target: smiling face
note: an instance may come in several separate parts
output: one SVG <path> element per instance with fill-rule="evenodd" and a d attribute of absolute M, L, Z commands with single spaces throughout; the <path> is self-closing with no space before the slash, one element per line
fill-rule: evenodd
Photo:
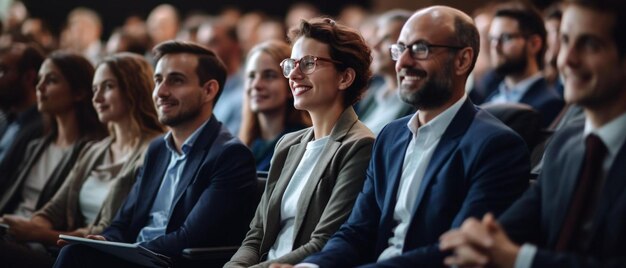
<path fill-rule="evenodd" d="M 172 127 L 196 120 L 200 116 L 205 105 L 211 105 L 204 101 L 204 95 L 196 72 L 196 68 L 198 61 L 196 56 L 188 53 L 178 53 L 174 54 L 166 54 L 157 63 L 154 76 L 155 84 L 155 88 L 153 92 L 153 99 L 157 109 L 159 120 L 162 124 L 167 125 Z"/>
<path fill-rule="evenodd" d="M 613 37 L 612 32 L 615 25 L 615 18 L 602 13 L 575 5 L 571 5 L 564 11 L 561 27 L 561 46 L 558 58 L 558 67 L 564 78 L 565 98 L 568 103 L 574 103 L 590 109 L 603 109 L 615 105 L 623 105 L 626 95 L 624 88 L 626 84 L 626 57 L 619 55 L 617 44 Z"/>
<path fill-rule="evenodd" d="M 404 22 L 397 20 L 387 20 L 387 21 L 379 23 L 376 32 L 376 42 L 373 47 L 372 52 L 373 61 L 372 62 L 373 73 L 395 75 L 395 62 L 392 60 L 389 47 L 397 41 Z"/>
<path fill-rule="evenodd" d="M 414 59 L 407 49 L 401 54 L 395 65 L 398 79 L 399 93 L 402 100 L 418 109 L 427 109 L 439 107 L 451 99 L 453 92 L 453 85 L 452 78 L 455 77 L 453 71 L 455 50 L 437 47 L 430 47 L 427 59 L 422 60 Z M 450 38 L 453 34 L 454 28 L 449 26 L 440 18 L 433 18 L 427 12 L 423 15 L 419 16 L 414 15 L 403 27 L 398 41 L 399 44 L 410 45 L 418 42 L 422 42 L 428 44 L 449 45 L 453 46 L 456 44 L 450 44 Z"/>
<path fill-rule="evenodd" d="M 278 63 L 269 54 L 259 51 L 249 56 L 245 71 L 246 75 L 246 94 L 248 94 L 250 100 L 249 104 L 252 111 L 256 113 L 272 113 L 279 112 L 284 113 L 286 106 L 291 95 L 287 79 L 285 79 Z"/>
<path fill-rule="evenodd" d="M 36 90 L 38 109 L 40 112 L 47 113 L 54 115 L 65 113 L 73 110 L 74 106 L 74 103 L 80 101 L 81 96 L 73 96 L 69 83 L 63 75 L 58 67 L 49 59 L 46 59 L 43 63 L 39 71 L 39 81 L 36 87 L 37 91 Z"/>
<path fill-rule="evenodd" d="M 332 62 L 318 60 L 314 71 L 310 74 L 303 74 L 298 65 L 289 75 L 289 83 L 294 99 L 294 105 L 296 109 L 310 111 L 322 111 L 338 105 L 343 106 L 343 97 L 339 88 L 339 82 L 341 79 L 339 72 Z M 299 37 L 293 45 L 291 58 L 298 60 L 307 55 L 326 58 L 331 58 L 328 45 L 311 38 L 303 37 Z"/>
<path fill-rule="evenodd" d="M 124 101 L 119 84 L 118 80 L 113 73 L 107 64 L 101 64 L 96 70 L 94 77 L 92 90 L 93 88 L 94 95 L 92 99 L 93 105 L 98 114 L 99 120 L 104 123 L 114 122 L 118 122 L 129 116 L 129 111 L 128 107 Z"/>

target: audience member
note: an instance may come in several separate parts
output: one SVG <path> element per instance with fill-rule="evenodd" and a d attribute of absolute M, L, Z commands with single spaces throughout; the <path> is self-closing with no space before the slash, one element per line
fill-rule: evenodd
<path fill-rule="evenodd" d="M 287 134 L 278 142 L 269 172 L 267 186 L 243 244 L 225 267 L 267 267 L 273 262 L 295 264 L 321 249 L 329 238 L 347 218 L 362 186 L 374 139 L 373 134 L 361 123 L 352 107 L 364 90 L 371 75 L 370 66 L 371 58 L 369 49 L 357 31 L 328 19 L 314 19 L 303 22 L 289 33 L 289 37 L 293 44 L 291 57 L 282 61 L 281 66 L 294 94 L 294 104 L 297 109 L 305 110 L 311 115 L 313 127 Z"/>
<path fill-rule="evenodd" d="M 154 76 L 155 86 L 153 97 L 160 122 L 170 128 L 168 134 L 151 142 L 145 154 L 143 169 L 127 198 L 111 223 L 100 236 L 91 235 L 86 238 L 129 243 L 136 243 L 150 250 L 173 258 L 175 266 L 179 261 L 184 248 L 208 246 L 238 246 L 245 234 L 246 226 L 252 216 L 256 186 L 256 175 L 253 156 L 248 149 L 229 133 L 212 114 L 212 109 L 219 96 L 226 77 L 226 67 L 213 52 L 192 43 L 170 41 L 158 45 L 154 50 L 157 62 Z M 59 267 L 132 267 L 130 262 L 87 246 L 76 244 L 63 247 L 54 266 Z"/>
<path fill-rule="evenodd" d="M 498 85 L 498 89 L 486 98 L 485 103 L 504 103 L 508 102 L 528 104 L 542 114 L 542 127 L 547 127 L 556 117 L 565 104 L 558 94 L 547 82 L 541 70 L 544 64 L 544 56 L 546 49 L 546 32 L 543 20 L 540 15 L 534 8 L 527 6 L 504 7 L 495 12 L 489 33 L 489 37 L 491 41 L 491 58 L 495 71 L 504 76 L 504 80 Z"/>
<path fill-rule="evenodd" d="M 442 250 L 453 250 L 454 254 L 446 259 L 445 264 L 466 267 L 626 267 L 626 255 L 623 244 L 626 239 L 626 226 L 624 221 L 626 212 L 626 165 L 625 161 L 626 151 L 625 139 L 626 123 L 626 39 L 622 31 L 626 25 L 626 6 L 623 0 L 573 0 L 564 10 L 560 31 L 561 46 L 557 63 L 564 80 L 566 101 L 582 106 L 586 115 L 585 119 L 571 124 L 555 134 L 546 152 L 543 170 L 535 184 L 496 221 L 490 213 L 481 220 L 467 219 L 460 229 L 451 231 L 442 236 L 441 245 Z"/>
<path fill-rule="evenodd" d="M 392 57 L 396 62 L 401 98 L 419 110 L 414 114 L 388 124 L 378 136 L 367 173 L 365 184 L 347 221 L 329 241 L 321 252 L 306 259 L 302 262 L 327 267 L 354 267 L 359 265 L 392 267 L 440 267 L 444 256 L 437 247 L 438 236 L 451 228 L 459 226 L 466 218 L 490 211 L 502 212 L 525 190 L 528 183 L 529 165 L 528 152 L 522 139 L 495 118 L 474 106 L 465 94 L 465 82 L 474 65 L 479 49 L 479 36 L 471 18 L 463 12 L 449 7 L 435 6 L 419 10 L 404 25 L 397 43 L 391 47 Z"/>
<path fill-rule="evenodd" d="M 315 6 L 311 4 L 306 2 L 301 1 L 293 4 L 289 7 L 285 16 L 285 24 L 287 29 L 289 30 L 293 28 L 298 26 L 302 20 L 308 20 L 316 17 L 320 15 L 319 10 Z"/>
<path fill-rule="evenodd" d="M 395 68 L 395 62 L 391 59 L 390 48 L 397 41 L 402 27 L 411 15 L 410 12 L 402 10 L 395 10 L 382 14 L 379 19 L 372 53 L 373 59 L 372 63 L 374 72 L 384 77 L 384 84 L 368 94 L 374 94 L 367 98 L 362 100 L 359 106 L 359 112 L 360 118 L 366 126 L 377 135 L 387 123 L 415 112 L 412 106 L 402 101 L 398 93 L 398 83 Z"/>
<path fill-rule="evenodd" d="M 544 13 L 544 23 L 546 30 L 546 45 L 547 47 L 544 59 L 544 74 L 548 83 L 554 87 L 561 97 L 563 97 L 563 85 L 559 75 L 557 64 L 557 58 L 560 46 L 560 32 L 559 32 L 563 6 L 562 2 L 556 2 L 547 8 Z"/>
<path fill-rule="evenodd" d="M 36 94 L 37 74 L 44 57 L 42 52 L 30 44 L 20 43 L 15 43 L 8 47 L 0 48 L 0 84 L 0 108 L 7 116 L 7 125 L 4 133 L 0 138 L 0 189 L 4 189 L 6 184 L 11 184 L 11 178 L 15 177 L 18 171 L 18 167 L 24 157 L 28 144 L 33 140 L 40 137 L 43 132 L 43 122 L 40 114 L 37 110 L 37 99 Z"/>
<path fill-rule="evenodd" d="M 215 52 L 224 63 L 227 70 L 227 78 L 223 90 L 220 102 L 215 105 L 214 113 L 232 133 L 238 133 L 241 122 L 241 114 L 244 91 L 244 77 L 242 63 L 243 58 L 241 49 L 237 39 L 236 30 L 233 26 L 226 25 L 225 23 L 218 20 L 213 20 L 203 24 L 199 29 L 197 38 L 199 42 Z"/>
<path fill-rule="evenodd" d="M 39 81 L 37 85 L 37 107 L 40 113 L 46 117 L 46 135 L 30 143 L 14 177 L 9 178 L 0 190 L 0 214 L 14 214 L 16 219 L 22 219 L 30 217 L 34 211 L 38 210 L 50 200 L 64 182 L 85 144 L 90 141 L 100 139 L 105 136 L 106 129 L 98 120 L 96 112 L 91 104 L 92 91 L 91 86 L 94 69 L 87 59 L 77 54 L 58 52 L 50 55 L 43 63 L 39 71 Z"/>
<path fill-rule="evenodd" d="M 52 32 L 47 22 L 40 18 L 29 18 L 24 21 L 21 27 L 21 32 L 23 35 L 31 38 L 43 48 L 45 52 L 49 53 L 53 51 L 57 48 L 57 39 Z"/>
<path fill-rule="evenodd" d="M 89 234 L 99 234 L 110 222 L 131 189 L 143 161 L 144 152 L 151 139 L 164 130 L 157 120 L 156 111 L 150 97 L 154 86 L 152 68 L 141 56 L 123 53 L 105 59 L 98 65 L 93 82 L 93 104 L 97 111 L 100 121 L 109 125 L 110 136 L 89 146 L 84 150 L 66 181 L 53 198 L 29 220 L 4 217 L 4 221 L 10 225 L 9 234 L 15 240 L 21 242 L 37 242 L 49 246 L 54 246 L 60 233 L 83 237 Z M 44 252 L 30 250 L 22 245 L 6 245 L 2 244 L 3 261 L 26 267 L 50 267 L 55 259 Z M 124 75 L 130 72 L 134 75 Z"/>
<path fill-rule="evenodd" d="M 82 7 L 73 9 L 69 14 L 67 22 L 69 49 L 84 56 L 94 65 L 98 62 L 103 55 L 104 50 L 100 40 L 102 32 L 102 22 L 100 16 L 94 11 L 90 9 Z"/>
<path fill-rule="evenodd" d="M 147 30 L 152 42 L 149 48 L 149 50 L 158 44 L 166 41 L 175 39 L 179 29 L 179 16 L 176 8 L 168 4 L 161 4 L 152 10 L 149 15 L 146 22 Z"/>
<path fill-rule="evenodd" d="M 310 126 L 310 118 L 308 112 L 295 109 L 293 105 L 293 96 L 287 80 L 283 77 L 280 62 L 284 59 L 290 57 L 291 47 L 282 41 L 269 41 L 253 47 L 249 54 L 245 69 L 246 85 L 242 115 L 242 123 L 238 137 L 251 149 L 255 158 L 257 171 L 269 171 L 270 163 L 278 140 L 284 135 Z"/>

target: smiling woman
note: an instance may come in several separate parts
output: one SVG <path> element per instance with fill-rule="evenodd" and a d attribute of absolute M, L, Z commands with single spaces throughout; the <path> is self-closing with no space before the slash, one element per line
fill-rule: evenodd
<path fill-rule="evenodd" d="M 269 41 L 253 47 L 249 53 L 245 71 L 246 76 L 244 102 L 242 114 L 242 123 L 240 128 L 239 137 L 246 145 L 250 147 L 255 157 L 257 170 L 262 171 L 269 171 L 270 161 L 273 155 L 275 145 L 284 134 L 310 126 L 310 118 L 306 111 L 296 110 L 293 106 L 293 98 L 288 84 L 288 80 L 283 77 L 279 63 L 285 58 L 289 57 L 291 49 L 288 44 L 278 41 Z"/>
<path fill-rule="evenodd" d="M 352 107 L 363 91 L 370 76 L 370 52 L 361 36 L 354 30 L 328 19 L 314 19 L 303 23 L 289 36 L 294 43 L 290 58 L 285 54 L 281 66 L 283 75 L 288 78 L 296 109 L 308 112 L 312 119 L 313 127 L 284 135 L 276 144 L 269 171 L 267 185 L 248 233 L 241 247 L 225 267 L 267 267 L 274 262 L 295 264 L 311 254 L 320 250 L 349 214 L 357 195 L 362 187 L 374 137 L 370 130 L 359 121 Z M 290 97 L 284 93 L 287 88 L 281 77 L 276 58 L 270 53 L 253 50 L 247 66 L 250 108 L 261 114 L 276 110 L 284 114 L 283 104 L 273 101 Z"/>

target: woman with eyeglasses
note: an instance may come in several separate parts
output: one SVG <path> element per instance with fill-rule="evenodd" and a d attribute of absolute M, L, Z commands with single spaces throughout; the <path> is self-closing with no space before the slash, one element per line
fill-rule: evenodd
<path fill-rule="evenodd" d="M 269 172 L 267 184 L 262 198 L 243 244 L 225 267 L 267 267 L 272 263 L 283 263 L 296 264 L 311 254 L 320 251 L 330 237 L 349 216 L 356 198 L 362 187 L 374 139 L 370 130 L 358 120 L 352 106 L 361 96 L 371 75 L 370 68 L 371 59 L 370 50 L 361 36 L 354 30 L 330 20 L 320 18 L 301 22 L 300 26 L 290 32 L 289 37 L 293 44 L 291 57 L 282 61 L 281 66 L 284 76 L 288 78 L 296 109 L 308 111 L 312 120 L 312 127 L 283 136 L 276 146 Z"/>
<path fill-rule="evenodd" d="M 245 68 L 245 91 L 241 125 L 239 135 L 240 139 L 251 149 L 255 158 L 257 171 L 268 172 L 270 165 L 270 161 L 273 155 L 275 146 L 280 138 L 287 133 L 302 129 L 310 125 L 310 118 L 306 111 L 294 109 L 293 98 L 287 79 L 283 77 L 280 62 L 291 54 L 291 46 L 281 41 L 268 41 L 257 45 L 250 50 Z"/>

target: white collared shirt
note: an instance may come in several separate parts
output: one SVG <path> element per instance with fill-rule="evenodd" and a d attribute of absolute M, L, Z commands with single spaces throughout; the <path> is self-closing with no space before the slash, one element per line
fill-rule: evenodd
<path fill-rule="evenodd" d="M 380 261 L 401 255 L 404 245 L 406 235 L 415 207 L 417 195 L 420 188 L 423 177 L 441 137 L 465 101 L 467 97 L 465 93 L 457 102 L 423 126 L 419 126 L 418 116 L 419 112 L 415 113 L 407 124 L 407 126 L 413 135 L 405 153 L 403 165 L 393 217 L 398 224 L 393 231 L 394 235 L 388 240 L 390 246 L 382 252 L 378 259 Z"/>

